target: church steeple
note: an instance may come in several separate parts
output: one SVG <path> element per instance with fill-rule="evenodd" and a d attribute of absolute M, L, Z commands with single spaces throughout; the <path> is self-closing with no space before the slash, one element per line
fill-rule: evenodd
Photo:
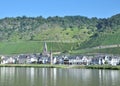
<path fill-rule="evenodd" d="M 42 51 L 47 52 L 47 45 L 45 41 L 44 44 L 44 50 Z"/>
<path fill-rule="evenodd" d="M 48 56 L 49 54 L 47 50 L 47 46 L 46 42 L 44 42 L 43 51 L 43 56 Z"/>

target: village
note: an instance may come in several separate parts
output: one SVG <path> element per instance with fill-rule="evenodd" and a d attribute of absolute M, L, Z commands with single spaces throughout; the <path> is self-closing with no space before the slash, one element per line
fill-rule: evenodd
<path fill-rule="evenodd" d="M 1 58 L 1 64 L 57 64 L 62 65 L 60 64 L 71 65 L 102 65 L 106 64 L 114 66 L 119 65 L 120 65 L 120 56 L 109 55 L 101 54 L 92 56 L 82 55 L 58 55 L 52 56 L 52 52 L 48 52 L 47 49 L 47 45 L 48 44 L 44 43 L 44 48 L 42 53 L 30 54 L 23 54 L 12 56 L 6 56 L 2 55 Z"/>

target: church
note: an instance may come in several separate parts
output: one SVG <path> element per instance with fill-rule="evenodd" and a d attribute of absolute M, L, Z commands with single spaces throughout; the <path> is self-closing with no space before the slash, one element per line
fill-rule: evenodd
<path fill-rule="evenodd" d="M 49 62 L 47 63 L 53 64 L 53 59 L 51 50 L 49 53 L 47 50 L 47 45 L 45 41 L 44 43 L 42 55 L 43 59 L 45 59 Z"/>

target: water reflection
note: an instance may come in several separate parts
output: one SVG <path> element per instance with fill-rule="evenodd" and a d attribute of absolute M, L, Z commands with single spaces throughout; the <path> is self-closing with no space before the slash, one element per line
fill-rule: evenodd
<path fill-rule="evenodd" d="M 48 68 L 15 68 L 1 67 L 0 70 L 0 86 L 119 86 L 120 82 L 119 78 L 120 76 L 120 71 L 116 70 L 97 70 L 85 69 L 66 69 Z"/>
<path fill-rule="evenodd" d="M 99 86 L 104 86 L 102 85 L 107 86 L 119 86 L 120 82 L 119 78 L 120 76 L 120 71 L 116 70 L 99 70 L 99 81 L 101 85 Z"/>

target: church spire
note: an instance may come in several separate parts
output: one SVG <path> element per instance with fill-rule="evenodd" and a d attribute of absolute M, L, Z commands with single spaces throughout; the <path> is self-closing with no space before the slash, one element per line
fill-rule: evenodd
<path fill-rule="evenodd" d="M 47 46 L 46 42 L 44 42 L 43 51 L 43 56 L 48 56 L 49 55 L 47 50 Z"/>
<path fill-rule="evenodd" d="M 44 44 L 44 50 L 42 51 L 47 52 L 47 45 L 45 41 Z"/>

